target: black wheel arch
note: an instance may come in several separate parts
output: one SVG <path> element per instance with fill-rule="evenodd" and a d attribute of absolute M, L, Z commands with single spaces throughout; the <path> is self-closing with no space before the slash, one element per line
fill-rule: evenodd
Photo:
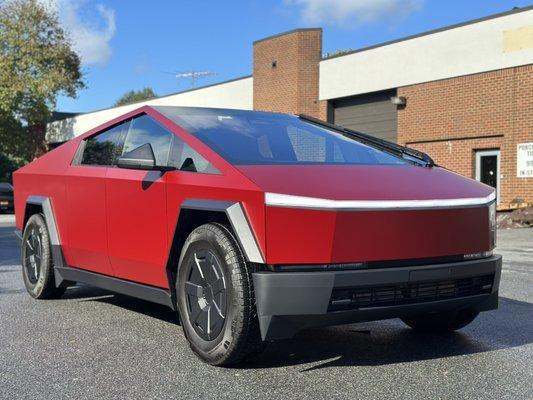
<path fill-rule="evenodd" d="M 166 271 L 173 304 L 176 308 L 176 290 L 175 292 L 178 265 L 183 246 L 190 233 L 199 226 L 209 223 L 218 223 L 226 226 L 234 236 L 241 247 L 245 255 L 248 262 L 256 264 L 264 264 L 264 259 L 252 229 L 249 223 L 244 210 L 240 203 L 236 202 L 198 199 L 188 199 L 182 203 L 175 227 L 166 267 Z M 240 236 L 237 231 L 241 232 Z"/>
<path fill-rule="evenodd" d="M 23 223 L 23 229 L 24 229 L 30 217 L 35 214 L 40 213 L 42 214 L 46 223 L 49 233 L 53 265 L 57 267 L 64 267 L 66 264 L 63 254 L 60 235 L 55 217 L 51 198 L 47 196 L 35 195 L 31 195 L 27 197 L 25 205 Z M 56 286 L 64 285 L 68 282 L 62 282 L 61 277 L 56 273 Z"/>
<path fill-rule="evenodd" d="M 177 277 L 177 271 L 180 257 L 183 246 L 187 238 L 192 231 L 203 224 L 215 222 L 225 225 L 229 227 L 229 220 L 223 211 L 196 210 L 184 208 L 186 209 L 181 209 L 176 224 L 167 262 L 166 271 L 173 304 L 176 308 L 176 292 L 175 285 Z"/>
<path fill-rule="evenodd" d="M 23 221 L 22 229 L 24 229 L 29 219 L 32 215 L 40 213 L 42 214 L 43 213 L 43 209 L 41 204 L 26 202 L 25 207 Z"/>

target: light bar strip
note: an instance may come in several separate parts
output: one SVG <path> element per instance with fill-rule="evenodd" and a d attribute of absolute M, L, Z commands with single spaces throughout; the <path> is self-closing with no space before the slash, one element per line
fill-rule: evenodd
<path fill-rule="evenodd" d="M 336 200 L 272 193 L 265 193 L 265 202 L 266 206 L 297 208 L 322 209 L 333 210 L 379 210 L 402 209 L 418 209 L 470 207 L 486 205 L 494 201 L 496 197 L 494 192 L 485 197 L 471 198 L 438 199 L 424 200 Z"/>

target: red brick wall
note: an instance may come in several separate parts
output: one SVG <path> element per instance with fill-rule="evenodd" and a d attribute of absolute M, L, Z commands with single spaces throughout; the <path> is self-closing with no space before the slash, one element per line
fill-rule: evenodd
<path fill-rule="evenodd" d="M 518 67 L 398 88 L 398 95 L 407 97 L 407 107 L 398 111 L 398 142 L 428 152 L 441 165 L 469 177 L 475 177 L 475 154 L 477 150 L 499 149 L 501 158 L 500 201 L 503 208 L 518 199 L 533 203 L 533 178 L 517 178 L 516 173 L 517 143 L 533 142 L 533 65 Z M 328 101 L 318 101 L 319 81 L 319 66 L 322 48 L 322 33 L 320 29 L 304 29 L 290 32 L 255 42 L 253 60 L 254 92 L 254 109 L 290 113 L 304 113 L 326 120 L 328 113 Z"/>
<path fill-rule="evenodd" d="M 475 177 L 475 150 L 492 149 L 500 149 L 501 174 L 500 185 L 501 206 L 505 207 L 516 199 L 522 199 L 533 204 L 533 178 L 518 178 L 516 169 L 517 143 L 533 142 L 533 65 L 524 66 L 398 88 L 398 95 L 407 97 L 406 108 L 398 111 L 398 142 L 427 152 L 441 165 L 469 177 Z M 457 138 L 461 140 L 449 140 Z"/>
<path fill-rule="evenodd" d="M 319 117 L 324 113 L 325 106 L 318 103 L 319 73 L 319 62 L 321 58 L 322 46 L 322 29 L 302 29 L 255 42 L 253 50 L 253 71 L 254 109 L 298 114 L 302 113 Z"/>

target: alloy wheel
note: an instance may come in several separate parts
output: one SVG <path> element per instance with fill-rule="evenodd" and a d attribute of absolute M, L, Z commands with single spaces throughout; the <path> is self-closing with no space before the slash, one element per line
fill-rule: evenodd
<path fill-rule="evenodd" d="M 187 276 L 187 280 L 185 283 L 185 292 L 187 303 L 187 309 L 189 320 L 195 331 L 202 339 L 209 341 L 214 339 L 219 335 L 223 328 L 226 317 L 227 303 L 227 289 L 221 264 L 216 255 L 211 250 L 199 250 L 194 253 L 192 261 L 188 267 Z"/>
<path fill-rule="evenodd" d="M 25 247 L 26 245 L 25 260 L 25 266 L 27 274 L 28 279 L 32 284 L 36 284 L 39 278 L 40 273 L 42 265 L 42 254 L 43 252 L 42 239 L 41 235 L 36 227 L 31 227 L 31 231 L 26 240 Z"/>

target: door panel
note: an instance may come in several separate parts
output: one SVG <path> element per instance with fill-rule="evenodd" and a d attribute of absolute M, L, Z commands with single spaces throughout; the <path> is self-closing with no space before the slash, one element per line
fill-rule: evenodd
<path fill-rule="evenodd" d="M 105 192 L 105 183 L 106 167 L 92 166 L 69 166 L 67 173 L 66 181 L 67 191 L 67 210 L 68 244 L 72 266 L 108 275 L 113 275 L 107 252 L 106 207 Z"/>
<path fill-rule="evenodd" d="M 166 207 L 166 197 L 164 177 L 160 171 L 150 171 L 132 170 L 117 168 L 108 168 L 106 182 L 107 204 L 108 244 L 110 261 L 116 277 L 160 287 L 168 288 L 168 280 L 166 274 L 166 266 L 168 245 Z"/>

